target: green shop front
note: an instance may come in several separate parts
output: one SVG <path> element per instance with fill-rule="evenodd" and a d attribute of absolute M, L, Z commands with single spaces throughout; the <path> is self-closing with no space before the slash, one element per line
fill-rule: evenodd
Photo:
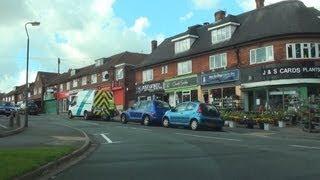
<path fill-rule="evenodd" d="M 319 62 L 309 61 L 303 62 L 286 62 L 279 64 L 266 65 L 258 67 L 245 69 L 241 70 L 241 82 L 242 80 L 241 88 L 244 100 L 244 107 L 246 111 L 282 110 L 293 110 L 298 108 L 301 104 L 301 103 L 306 101 L 312 97 L 320 97 L 320 66 Z"/>
<path fill-rule="evenodd" d="M 168 94 L 169 98 L 169 103 L 171 106 L 175 106 L 179 103 L 184 102 L 200 100 L 198 98 L 199 87 L 200 87 L 198 83 L 198 76 L 196 75 L 190 75 L 188 76 L 183 76 L 167 80 L 164 81 L 164 89 L 166 94 Z"/>

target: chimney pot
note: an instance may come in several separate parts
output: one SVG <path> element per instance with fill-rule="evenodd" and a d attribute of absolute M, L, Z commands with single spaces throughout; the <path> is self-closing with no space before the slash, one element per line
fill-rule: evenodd
<path fill-rule="evenodd" d="M 224 17 L 225 19 L 226 12 L 221 10 L 218 11 L 214 14 L 215 18 L 215 20 L 216 22 L 223 19 Z"/>
<path fill-rule="evenodd" d="M 151 47 L 152 53 L 157 47 L 157 42 L 158 41 L 154 40 L 152 41 L 151 42 Z"/>
<path fill-rule="evenodd" d="M 264 7 L 264 4 L 265 0 L 255 0 L 256 2 L 256 8 L 259 9 Z"/>

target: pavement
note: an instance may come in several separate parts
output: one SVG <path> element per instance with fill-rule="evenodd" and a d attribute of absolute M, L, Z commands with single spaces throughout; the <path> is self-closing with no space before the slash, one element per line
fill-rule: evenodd
<path fill-rule="evenodd" d="M 9 125 L 9 117 L 2 115 L 0 115 L 0 134 L 3 133 L 7 132 L 13 129 L 14 128 L 10 128 Z"/>
<path fill-rule="evenodd" d="M 194 179 L 208 180 L 217 179 L 229 180 L 237 179 L 256 180 L 299 179 L 318 180 L 320 176 L 320 138 L 301 136 L 295 129 L 283 130 L 275 128 L 270 131 L 265 131 L 256 129 L 252 130 L 241 128 L 232 129 L 226 128 L 223 132 L 211 131 L 194 131 L 184 128 L 166 128 L 154 126 L 143 126 L 139 124 L 129 123 L 124 125 L 117 122 L 85 121 L 80 118 L 70 120 L 56 116 L 50 116 L 45 121 L 60 123 L 83 130 L 92 137 L 95 142 L 99 144 L 98 148 L 86 159 L 54 176 L 52 179 L 64 180 L 75 179 L 110 179 L 133 180 Z M 292 135 L 282 135 L 291 130 Z"/>

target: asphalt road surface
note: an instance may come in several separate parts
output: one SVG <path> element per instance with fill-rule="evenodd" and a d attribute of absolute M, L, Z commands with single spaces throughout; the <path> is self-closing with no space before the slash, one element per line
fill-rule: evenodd
<path fill-rule="evenodd" d="M 269 136 L 265 132 L 249 134 L 243 133 L 236 133 L 231 130 L 227 130 L 223 132 L 209 131 L 192 131 L 187 129 L 181 128 L 146 127 L 139 124 L 131 124 L 123 125 L 117 122 L 84 121 L 80 119 L 69 120 L 55 116 L 50 116 L 43 119 L 49 121 L 53 121 L 74 127 L 82 129 L 90 135 L 99 143 L 99 147 L 86 159 L 59 174 L 53 178 L 61 180 L 80 179 L 141 180 L 192 180 L 196 179 L 201 180 L 262 180 L 267 179 L 274 180 L 281 179 L 296 180 L 294 179 L 316 180 L 320 180 L 320 140 L 305 139 L 299 138 L 282 138 L 274 136 Z"/>

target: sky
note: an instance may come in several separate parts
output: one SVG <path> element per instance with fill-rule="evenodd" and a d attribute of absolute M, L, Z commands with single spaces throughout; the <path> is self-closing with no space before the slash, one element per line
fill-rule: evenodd
<path fill-rule="evenodd" d="M 223 10 L 230 14 L 237 15 L 255 8 L 255 0 L 132 0 L 19 0 L 0 0 L 0 92 L 9 92 L 16 86 L 24 84 L 26 71 L 26 48 L 27 40 L 24 26 L 27 21 L 39 21 L 41 26 L 27 26 L 30 37 L 30 58 L 29 81 L 34 81 L 38 71 L 57 72 L 57 58 L 61 57 L 61 71 L 63 72 L 69 69 L 82 67 L 93 63 L 96 58 L 107 57 L 125 51 L 145 53 L 150 53 L 150 40 L 156 40 L 160 43 L 166 38 L 185 31 L 190 26 L 214 21 L 214 11 Z M 320 10 L 320 0 L 301 0 L 308 6 L 313 6 Z M 280 0 L 265 0 L 266 5 L 278 2 Z"/>

